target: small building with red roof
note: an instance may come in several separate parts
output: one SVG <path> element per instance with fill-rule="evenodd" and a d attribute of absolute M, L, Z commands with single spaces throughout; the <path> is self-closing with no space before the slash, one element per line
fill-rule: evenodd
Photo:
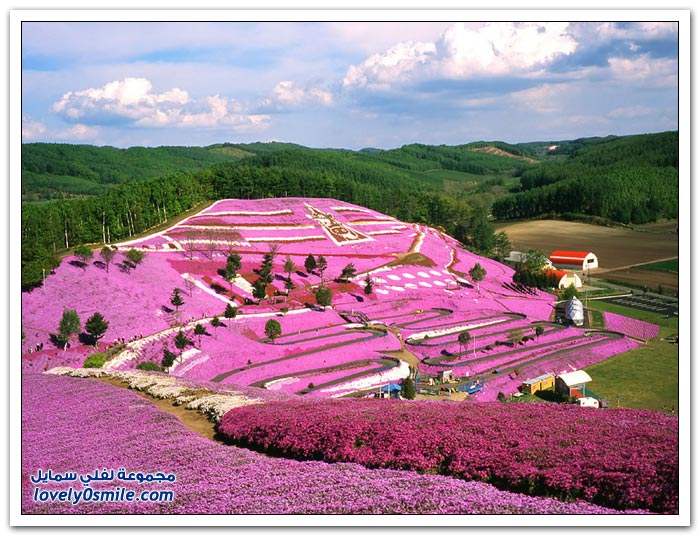
<path fill-rule="evenodd" d="M 598 260 L 595 254 L 591 252 L 580 252 L 572 251 L 556 250 L 550 255 L 549 259 L 553 265 L 557 268 L 571 269 L 587 271 L 593 268 L 598 268 Z"/>
<path fill-rule="evenodd" d="M 550 269 L 545 268 L 544 271 L 547 275 L 552 274 L 556 277 L 557 283 L 557 288 L 564 289 L 572 285 L 577 289 L 582 287 L 583 285 L 581 278 L 577 274 L 568 272 L 564 270 L 560 270 Z"/>

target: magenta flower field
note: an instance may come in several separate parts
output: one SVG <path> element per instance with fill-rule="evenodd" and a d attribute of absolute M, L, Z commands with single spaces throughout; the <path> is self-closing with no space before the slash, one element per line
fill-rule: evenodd
<path fill-rule="evenodd" d="M 477 396 L 483 400 L 493 400 L 499 391 L 514 392 L 520 382 L 503 380 L 516 368 L 534 376 L 586 361 L 587 365 L 607 358 L 636 344 L 629 341 L 657 336 L 659 327 L 606 313 L 607 328 L 624 336 L 624 340 L 603 334 L 589 337 L 585 330 L 571 328 L 565 332 L 550 324 L 543 336 L 511 350 L 501 345 L 512 328 L 531 335 L 537 322 L 551 323 L 554 315 L 554 296 L 538 291 L 526 295 L 513 289 L 511 268 L 464 250 L 454 239 L 426 226 L 404 223 L 371 210 L 330 199 L 287 198 L 259 200 L 222 200 L 162 232 L 116 245 L 118 254 L 108 271 L 97 251 L 86 267 L 70 257 L 47 278 L 43 286 L 22 295 L 23 371 L 41 371 L 59 365 L 79 366 L 94 349 L 82 345 L 75 336 L 65 351 L 52 342 L 64 309 L 75 309 L 83 323 L 95 312 L 100 312 L 110 324 L 99 344 L 99 351 L 118 341 L 127 343 L 123 352 L 105 365 L 109 368 L 130 369 L 147 360 L 160 364 L 165 349 L 175 352 L 174 338 L 181 329 L 192 341 L 170 370 L 172 374 L 200 379 L 261 386 L 269 384 L 289 392 L 306 391 L 306 396 L 338 396 L 400 380 L 407 374 L 407 366 L 384 367 L 388 354 L 404 348 L 416 356 L 409 364 L 428 374 L 454 367 L 460 376 L 489 374 L 493 368 L 505 369 L 504 377 L 488 379 L 492 385 Z M 251 293 L 259 267 L 272 242 L 279 248 L 273 264 L 273 281 L 267 288 L 267 298 L 258 303 Z M 242 264 L 237 280 L 229 282 L 222 276 L 229 251 L 241 255 Z M 308 308 L 315 303 L 314 289 L 325 284 L 332 290 L 332 306 L 323 311 Z M 283 332 L 274 345 L 265 340 L 264 324 L 271 318 L 278 320 Z M 309 254 L 326 257 L 327 269 L 308 273 L 303 264 Z M 142 263 L 130 268 L 123 260 L 131 247 L 146 253 Z M 488 273 L 477 287 L 467 273 L 478 261 Z M 474 336 L 469 353 L 457 345 L 458 333 L 467 330 Z M 349 263 L 357 270 L 348 282 L 334 281 Z M 369 331 L 351 331 L 358 313 L 369 322 Z M 179 288 L 185 304 L 176 308 L 169 302 L 175 288 Z M 331 377 L 333 385 L 349 384 L 347 388 L 308 389 L 308 384 L 328 386 Z M 236 319 L 222 319 L 228 304 L 237 307 Z M 363 364 L 367 377 L 358 384 L 355 363 Z M 289 257 L 296 267 L 288 274 L 282 266 Z M 193 336 L 198 323 L 207 329 L 204 337 Z M 216 329 L 210 322 L 217 315 L 224 325 Z M 363 292 L 367 277 L 372 283 L 372 293 Z M 294 287 L 287 295 L 285 279 L 289 276 Z"/>
<path fill-rule="evenodd" d="M 658 326 L 607 313 L 605 331 L 555 325 L 555 296 L 541 291 L 526 291 L 512 284 L 513 269 L 462 248 L 456 240 L 424 225 L 409 224 L 368 209 L 331 199 L 221 200 L 165 230 L 117 244 L 115 261 L 105 266 L 97 245 L 89 263 L 69 256 L 36 289 L 22 294 L 23 473 L 22 505 L 25 513 L 184 513 L 207 514 L 366 513 L 539 514 L 676 513 L 678 509 L 678 426 L 674 417 L 647 412 L 590 409 L 546 404 L 499 404 L 494 401 L 517 392 L 524 379 L 583 368 L 629 350 L 658 335 Z M 220 423 L 220 433 L 239 446 L 218 444 L 187 431 L 177 420 L 131 392 L 90 379 L 61 378 L 43 373 L 60 366 L 76 370 L 95 352 L 110 352 L 103 368 L 108 372 L 130 374 L 145 363 L 162 365 L 164 355 L 175 354 L 175 361 L 162 372 L 147 375 L 183 383 L 193 390 L 241 389 L 258 402 L 230 410 Z M 106 467 L 175 473 L 175 501 L 156 503 L 61 504 L 35 501 L 30 476 L 41 470 L 89 472 Z M 421 376 L 451 369 L 458 378 L 480 378 L 485 388 L 458 405 L 436 401 L 396 402 L 368 399 L 389 383 L 401 383 L 416 369 Z M 56 339 L 61 316 L 68 308 L 77 311 L 83 332 L 86 320 L 98 311 L 110 325 L 97 343 L 76 332 L 65 348 Z M 265 253 L 276 251 L 264 298 L 252 296 Z M 227 255 L 239 254 L 242 266 L 233 280 L 224 279 Z M 331 305 L 318 305 L 315 292 L 325 285 L 332 293 Z M 476 285 L 468 273 L 477 262 L 486 270 L 486 278 Z M 306 270 L 307 256 L 326 258 L 326 269 Z M 126 261 L 131 248 L 145 254 L 135 266 Z M 265 329 L 273 319 L 282 330 L 271 339 Z M 466 330 L 472 338 L 462 346 L 457 337 Z M 340 273 L 351 264 L 355 273 L 341 280 Z M 511 342 L 514 330 L 525 339 Z M 296 265 L 290 270 L 283 266 L 288 258 Z M 183 303 L 172 301 L 177 288 Z M 224 318 L 231 305 L 236 316 Z M 265 451 L 267 457 L 242 447 Z"/>
<path fill-rule="evenodd" d="M 191 432 L 175 417 L 164 412 L 133 392 L 90 379 L 67 378 L 49 375 L 25 374 L 23 382 L 22 428 L 23 432 L 22 467 L 22 513 L 27 514 L 480 514 L 618 514 L 622 512 L 583 501 L 566 502 L 506 492 L 481 482 L 469 482 L 441 475 L 418 475 L 409 471 L 367 468 L 351 463 L 302 462 L 268 457 L 240 448 L 218 444 Z M 83 484 L 80 480 L 68 482 L 37 482 L 50 469 L 55 474 L 93 475 L 97 471 L 173 475 L 174 482 L 147 483 L 114 481 Z M 75 492 L 91 493 L 122 489 L 134 492 L 172 492 L 172 500 L 144 502 L 111 501 L 101 502 L 75 500 Z M 58 493 L 73 488 L 74 503 L 60 500 L 41 502 L 34 499 L 42 492 Z M 647 513 L 641 510 L 630 513 Z"/>
<path fill-rule="evenodd" d="M 413 403 L 396 401 L 352 400 L 290 400 L 272 404 L 264 404 L 233 409 L 222 418 L 219 430 L 234 442 L 270 453 L 300 459 L 360 463 L 366 466 L 433 472 L 492 483 L 506 489 L 567 499 L 583 499 L 600 505 L 621 509 L 647 509 L 662 513 L 676 513 L 678 506 L 678 422 L 675 417 L 653 412 L 622 409 L 596 412 L 574 406 L 542 404 L 511 404 L 489 403 L 453 405 L 436 402 Z"/>

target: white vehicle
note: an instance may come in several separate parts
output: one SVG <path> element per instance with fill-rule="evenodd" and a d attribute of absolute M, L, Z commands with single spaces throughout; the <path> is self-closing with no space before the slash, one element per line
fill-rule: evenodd
<path fill-rule="evenodd" d="M 599 408 L 600 406 L 599 402 L 596 398 L 590 397 L 584 397 L 578 399 L 578 405 L 581 407 L 588 407 Z"/>

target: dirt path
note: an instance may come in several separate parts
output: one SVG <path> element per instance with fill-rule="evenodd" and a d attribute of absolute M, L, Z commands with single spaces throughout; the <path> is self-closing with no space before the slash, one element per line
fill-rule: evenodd
<path fill-rule="evenodd" d="M 144 398 L 162 410 L 175 416 L 191 431 L 198 434 L 203 437 L 221 443 L 225 443 L 217 434 L 215 428 L 215 424 L 202 414 L 197 411 L 186 409 L 185 405 L 174 406 L 172 399 L 159 399 L 137 390 L 131 390 L 135 393 Z M 110 377 L 90 377 L 90 379 L 104 382 L 123 389 L 129 389 L 128 384 L 118 379 Z"/>

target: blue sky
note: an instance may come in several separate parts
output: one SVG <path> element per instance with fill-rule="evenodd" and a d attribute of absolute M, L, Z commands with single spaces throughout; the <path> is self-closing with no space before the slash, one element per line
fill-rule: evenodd
<path fill-rule="evenodd" d="M 141 22 L 23 22 L 22 27 L 22 141 L 45 141 L 119 146 L 202 145 L 225 142 L 288 141 L 313 147 L 394 148 L 408 143 L 457 144 L 480 140 L 518 142 L 678 130 L 678 25 L 674 22 L 468 22 Z"/>

